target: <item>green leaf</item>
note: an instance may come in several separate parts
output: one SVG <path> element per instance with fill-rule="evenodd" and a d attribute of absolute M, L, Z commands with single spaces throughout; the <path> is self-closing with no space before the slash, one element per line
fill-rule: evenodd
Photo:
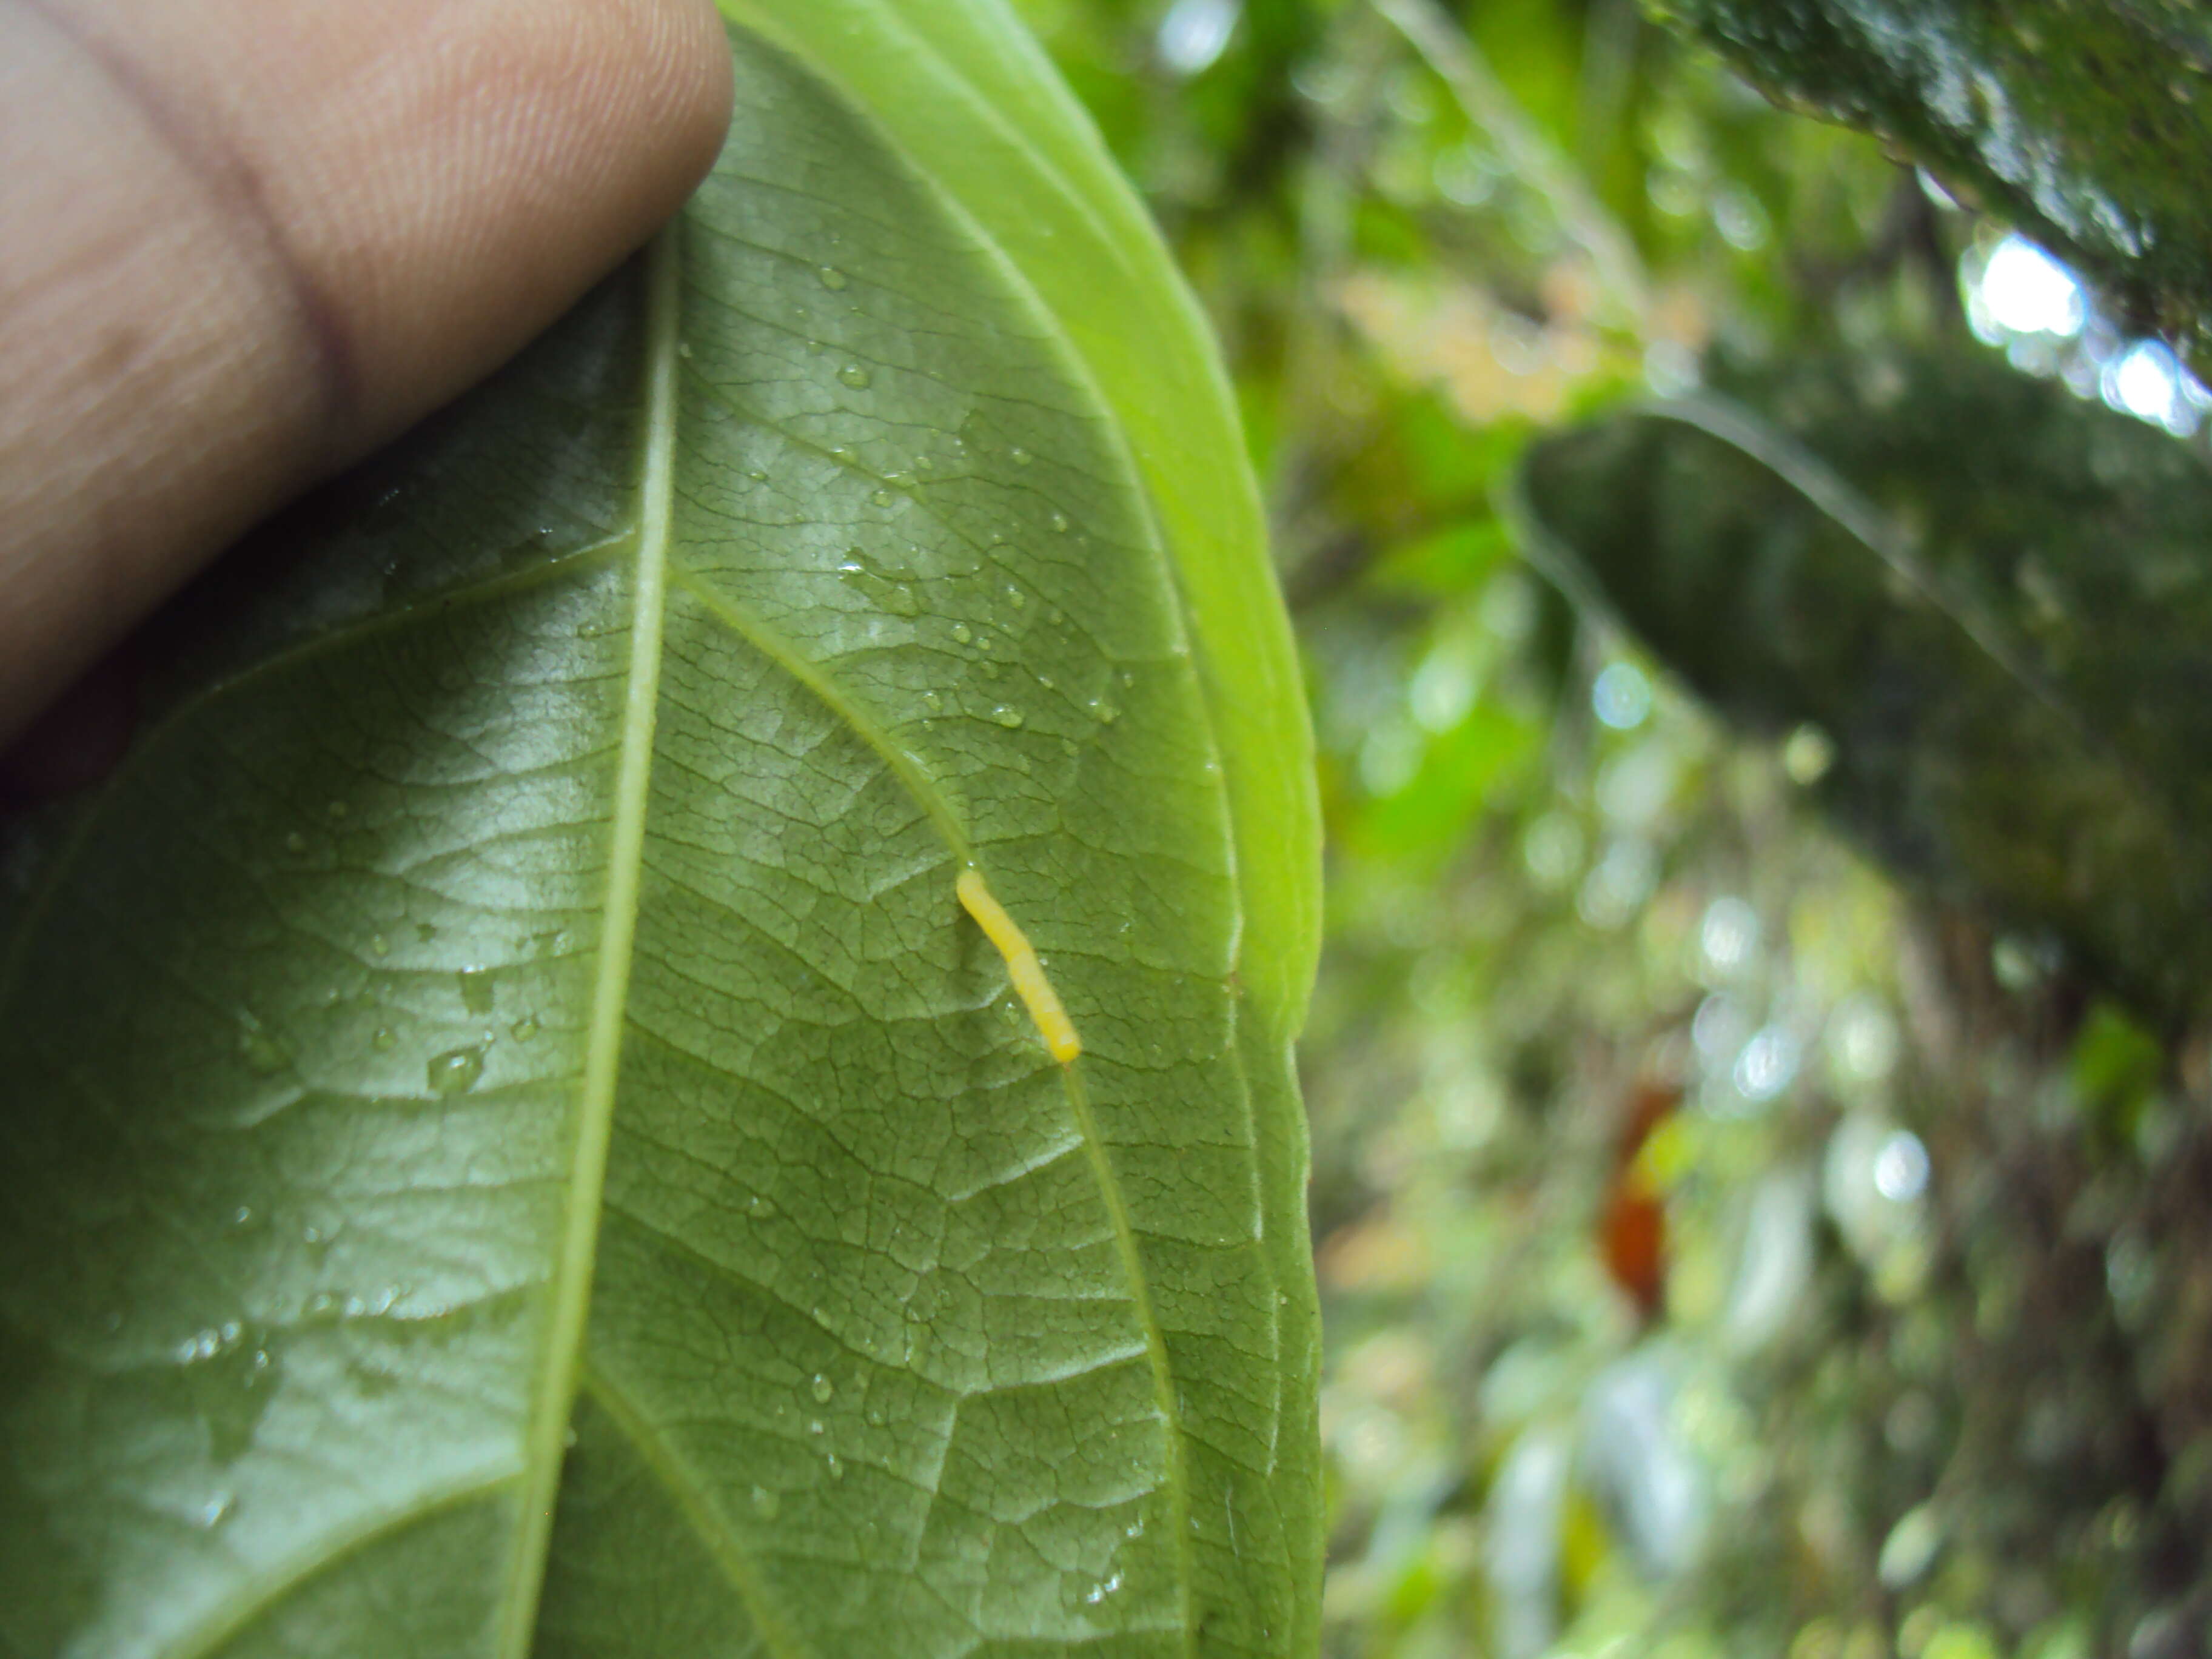
<path fill-rule="evenodd" d="M 0 840 L 0 1060 L 12 1137 L 0 1255 L 0 1652 L 114 1656 L 1282 1653 L 1312 1648 L 1319 1596 L 1315 1311 L 1302 1209 L 1305 1143 L 1288 1058 L 1313 955 L 1314 859 L 1304 718 L 1220 368 L 1158 245 L 1062 93 L 994 4 L 779 7 L 732 26 L 739 113 L 720 164 L 679 223 L 489 386 L 256 537 L 148 640 L 149 720 L 122 769 L 88 800 L 17 818 Z M 1058 1066 L 954 885 L 971 863 L 1036 947 L 1084 1048 Z"/>
<path fill-rule="evenodd" d="M 1649 407 L 1546 441 L 1527 460 L 1525 496 L 1571 583 L 1590 586 L 1697 690 L 1747 726 L 1778 736 L 1809 725 L 1802 753 L 1834 752 L 1815 794 L 1894 868 L 2006 924 L 2062 939 L 2092 973 L 2160 1016 L 2201 1008 L 2212 986 L 2212 951 L 2201 921 L 2211 900 L 2212 708 L 2204 696 L 2204 641 L 2212 623 L 2212 477 L 2201 455 L 2160 431 L 2012 370 L 1993 352 L 1960 348 L 1806 358 L 1759 373 L 1721 371 L 1725 399 Z"/>
<path fill-rule="evenodd" d="M 1961 0 L 1665 0 L 1663 9 L 1780 99 L 1877 134 L 2098 277 L 2125 315 L 2187 344 L 2202 367 L 2212 362 L 2212 297 L 2203 275 L 2212 259 L 2212 22 L 2202 7 L 2173 0 L 2010 0 L 2000 6 Z"/>

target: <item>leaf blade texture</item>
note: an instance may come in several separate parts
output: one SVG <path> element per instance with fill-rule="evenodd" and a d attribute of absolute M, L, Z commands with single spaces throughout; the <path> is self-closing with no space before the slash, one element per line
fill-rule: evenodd
<path fill-rule="evenodd" d="M 1274 890 L 1240 862 L 1255 776 L 1302 767 L 1302 714 L 1192 618 L 1204 548 L 1162 510 L 1117 406 L 1008 252 L 799 32 L 732 26 L 740 113 L 716 173 L 655 254 L 616 275 L 494 386 L 258 537 L 149 640 L 149 728 L 96 798 L 9 826 L 0 1016 L 22 1198 L 5 1209 L 0 1639 L 23 1653 L 1289 1652 L 1313 1629 L 1318 1518 L 1301 1135 L 1287 1064 L 1310 902 L 1295 813 L 1277 819 Z M 1057 1066 L 953 887 L 971 863 L 1037 949 L 1085 1051 Z M 958 6 L 915 25 L 994 43 L 1024 94 L 1058 108 L 995 9 Z M 1248 586 L 1261 552 L 1248 525 L 1220 556 Z M 1218 710 L 1241 699 L 1265 710 L 1221 733 Z"/>

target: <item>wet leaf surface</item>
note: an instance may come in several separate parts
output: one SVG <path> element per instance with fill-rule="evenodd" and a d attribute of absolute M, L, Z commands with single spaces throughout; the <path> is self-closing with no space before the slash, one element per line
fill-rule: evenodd
<path fill-rule="evenodd" d="M 1310 1641 L 1318 1586 L 1313 1294 L 1302 1218 L 1304 1146 L 1287 1051 L 1311 968 L 1314 848 L 1289 652 L 1218 374 L 1158 246 L 1031 51 L 987 7 L 868 3 L 733 27 L 739 115 L 720 166 L 678 225 L 485 390 L 264 532 L 167 619 L 147 645 L 147 727 L 106 786 L 0 830 L 0 1068 L 12 1146 L 0 1234 L 0 1648 L 100 1656 L 1280 1652 Z M 1030 213 L 1090 220 L 1135 291 L 1182 331 L 1073 337 L 1053 246 L 1015 245 L 963 205 L 949 134 L 913 134 L 807 32 L 826 20 L 890 40 L 971 88 L 969 171 L 1057 156 Z M 1059 1066 L 954 888 L 970 865 L 1029 937 L 1084 1046 Z M 1157 356 L 1182 389 L 1139 406 L 1087 362 L 1117 343 L 1131 383 Z M 1291 789 L 1255 870 L 1240 817 L 1269 787 Z"/>

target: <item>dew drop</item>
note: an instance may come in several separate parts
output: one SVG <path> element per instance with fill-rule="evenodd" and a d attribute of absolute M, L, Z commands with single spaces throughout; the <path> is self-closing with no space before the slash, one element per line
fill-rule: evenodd
<path fill-rule="evenodd" d="M 464 1006 L 471 1014 L 482 1015 L 490 1012 L 494 1003 L 494 987 L 492 975 L 489 969 L 479 967 L 459 970 L 457 978 Z"/>
<path fill-rule="evenodd" d="M 212 1530 L 228 1518 L 236 1505 L 234 1494 L 222 1492 L 212 1497 L 191 1513 L 191 1519 L 194 1525 L 204 1530 Z"/>
<path fill-rule="evenodd" d="M 759 1484 L 751 1487 L 750 1500 L 753 1510 L 763 1519 L 775 1519 L 780 1510 L 780 1498 L 777 1493 Z"/>
<path fill-rule="evenodd" d="M 1018 610 L 1024 608 L 1027 602 L 1026 595 L 1018 585 L 1009 583 L 1005 590 L 1006 597 L 1011 607 Z"/>
<path fill-rule="evenodd" d="M 230 1219 L 230 1224 L 234 1230 L 244 1231 L 253 1227 L 258 1219 L 257 1213 L 250 1206 L 240 1205 L 234 1210 Z"/>
<path fill-rule="evenodd" d="M 896 503 L 897 497 L 888 489 L 879 489 L 871 493 L 870 499 L 872 504 L 879 508 L 889 508 Z"/>
<path fill-rule="evenodd" d="M 833 1397 L 834 1385 L 826 1375 L 818 1373 L 811 1378 L 811 1391 L 813 1398 L 818 1403 L 826 1403 Z"/>
<path fill-rule="evenodd" d="M 910 586 L 904 584 L 893 584 L 883 596 L 883 607 L 891 614 L 911 618 L 919 613 L 919 604 Z"/>
<path fill-rule="evenodd" d="M 390 945 L 386 937 L 380 933 L 375 933 L 371 936 L 369 942 L 369 949 L 374 956 L 382 957 L 389 954 Z"/>
<path fill-rule="evenodd" d="M 538 1031 L 540 1024 L 534 1015 L 527 1015 L 513 1023 L 509 1029 L 512 1036 L 518 1042 L 527 1042 L 532 1040 Z"/>
<path fill-rule="evenodd" d="M 1049 523 L 1054 532 L 1066 533 L 1071 527 L 1070 521 L 1065 514 L 1056 510 L 1050 515 Z"/>
<path fill-rule="evenodd" d="M 854 389 L 866 389 L 872 382 L 872 375 L 865 367 L 858 364 L 848 364 L 837 371 L 837 378 L 843 385 Z"/>
<path fill-rule="evenodd" d="M 427 1062 L 426 1071 L 428 1085 L 434 1093 L 442 1097 L 453 1097 L 467 1091 L 479 1081 L 484 1068 L 484 1056 L 481 1046 L 456 1048 L 437 1055 Z"/>
<path fill-rule="evenodd" d="M 921 700 L 924 707 L 930 714 L 934 714 L 942 712 L 943 700 L 940 695 L 933 690 L 924 692 Z"/>
<path fill-rule="evenodd" d="M 805 342 L 805 349 L 809 356 L 817 356 L 823 355 L 827 349 L 823 342 L 814 339 L 810 339 Z"/>
<path fill-rule="evenodd" d="M 370 1040 L 371 1047 L 378 1052 L 389 1052 L 396 1046 L 397 1036 L 392 1027 L 380 1025 L 373 1034 Z"/>
<path fill-rule="evenodd" d="M 692 358 L 693 351 L 690 344 L 688 341 L 679 342 L 676 349 L 678 358 L 688 362 Z"/>
<path fill-rule="evenodd" d="M 1024 717 L 1020 711 L 1009 705 L 1001 704 L 992 708 L 990 718 L 996 723 L 1009 729 L 1018 727 L 1023 725 Z"/>
<path fill-rule="evenodd" d="M 848 279 L 844 273 L 834 267 L 826 264 L 817 268 L 817 275 L 823 287 L 833 290 L 842 290 L 848 286 Z"/>
<path fill-rule="evenodd" d="M 1031 464 L 1034 457 L 1024 448 L 1017 445 L 1010 452 L 1011 458 L 1016 465 L 1025 466 Z"/>
<path fill-rule="evenodd" d="M 260 1076 L 270 1076 L 284 1069 L 291 1057 L 285 1048 L 255 1023 L 249 1021 L 240 1031 L 239 1051 L 249 1070 Z"/>
<path fill-rule="evenodd" d="M 1109 699 L 1103 697 L 1093 697 L 1086 705 L 1088 712 L 1102 724 L 1112 724 L 1120 718 L 1119 708 Z"/>
<path fill-rule="evenodd" d="M 836 1453 L 833 1452 L 827 1455 L 825 1461 L 828 1472 L 833 1480 L 842 1480 L 844 1474 L 844 1462 Z"/>
<path fill-rule="evenodd" d="M 821 1419 L 812 1419 L 808 1421 L 807 1431 L 810 1436 L 818 1437 L 824 1433 L 825 1426 Z"/>
<path fill-rule="evenodd" d="M 963 623 L 955 624 L 951 630 L 952 636 L 956 642 L 963 645 L 970 643 L 973 638 L 972 630 Z"/>

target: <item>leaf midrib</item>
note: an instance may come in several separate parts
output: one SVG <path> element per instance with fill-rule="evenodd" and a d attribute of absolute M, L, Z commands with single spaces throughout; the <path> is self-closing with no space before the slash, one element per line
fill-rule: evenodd
<path fill-rule="evenodd" d="M 658 703 L 666 577 L 673 508 L 680 318 L 680 216 L 656 235 L 647 253 L 644 415 L 631 626 L 631 650 L 608 861 L 608 885 L 578 1115 L 577 1149 L 563 1218 L 545 1353 L 525 1440 L 526 1490 L 501 1607 L 497 1653 L 504 1659 L 529 1659 L 571 1412 L 581 1362 L 611 1129 L 629 974 L 634 952 Z"/>

